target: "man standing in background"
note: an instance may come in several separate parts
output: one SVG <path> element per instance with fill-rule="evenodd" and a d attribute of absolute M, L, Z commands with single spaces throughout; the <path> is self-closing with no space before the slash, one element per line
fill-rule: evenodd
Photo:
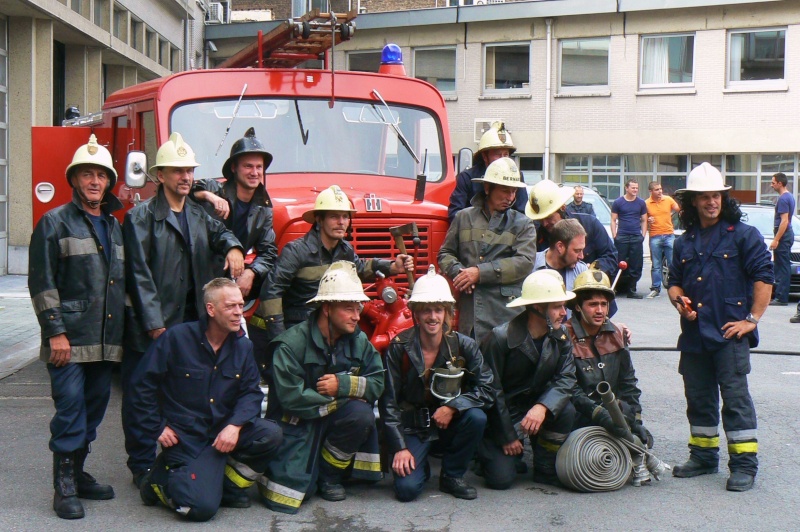
<path fill-rule="evenodd" d="M 628 262 L 628 269 L 624 270 L 619 280 L 617 294 L 626 294 L 628 298 L 642 299 L 642 295 L 636 292 L 636 286 L 641 276 L 643 264 L 643 243 L 647 228 L 647 207 L 644 201 L 638 197 L 638 182 L 630 179 L 625 185 L 625 194 L 612 203 L 611 227 L 612 235 L 618 252 L 619 260 Z"/>
<path fill-rule="evenodd" d="M 775 281 L 774 297 L 769 304 L 773 306 L 787 306 L 789 294 L 791 273 L 790 268 L 790 262 L 791 248 L 794 241 L 794 235 L 791 224 L 792 217 L 795 212 L 796 203 L 792 193 L 787 190 L 788 180 L 784 173 L 778 172 L 771 179 L 771 188 L 779 194 L 776 202 L 773 228 L 774 236 L 769 248 L 773 253 Z M 792 323 L 800 322 L 800 306 L 798 306 L 798 314 L 794 317 Z"/>
<path fill-rule="evenodd" d="M 650 236 L 649 243 L 652 263 L 651 272 L 651 288 L 647 298 L 651 299 L 660 295 L 663 282 L 662 275 L 664 258 L 669 266 L 672 261 L 672 255 L 674 240 L 674 227 L 672 221 L 672 212 L 677 212 L 681 209 L 672 197 L 663 194 L 662 184 L 652 180 L 648 186 L 651 195 L 645 202 L 648 215 L 647 219 Z"/>

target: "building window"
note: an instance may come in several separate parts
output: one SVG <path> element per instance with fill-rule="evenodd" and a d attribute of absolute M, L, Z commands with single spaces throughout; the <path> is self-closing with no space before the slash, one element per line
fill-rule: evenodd
<path fill-rule="evenodd" d="M 444 48 L 423 48 L 414 50 L 414 77 L 428 82 L 435 86 L 440 92 L 454 93 L 456 90 L 456 51 L 455 47 L 446 47 Z"/>
<path fill-rule="evenodd" d="M 154 50 L 157 45 L 157 36 L 154 31 L 146 30 L 145 35 L 145 54 L 149 59 L 155 60 Z"/>
<path fill-rule="evenodd" d="M 113 36 L 127 43 L 128 13 L 123 7 L 118 4 L 114 4 L 113 23 Z"/>
<path fill-rule="evenodd" d="M 484 93 L 501 92 L 530 93 L 530 43 L 510 43 L 508 44 L 486 44 L 484 50 Z"/>
<path fill-rule="evenodd" d="M 572 39 L 560 41 L 561 54 L 560 91 L 564 92 L 579 91 L 587 88 L 591 90 L 607 89 L 609 74 L 609 47 L 610 39 L 606 37 L 598 39 Z"/>
<path fill-rule="evenodd" d="M 770 183 L 773 175 L 779 172 L 783 173 L 788 177 L 787 189 L 793 193 L 794 189 L 793 185 L 795 172 L 794 161 L 795 157 L 791 154 L 770 154 L 761 156 L 760 189 L 760 196 L 759 201 L 762 203 L 767 202 L 776 203 L 778 195 L 771 187 Z"/>
<path fill-rule="evenodd" d="M 381 51 L 370 51 L 368 52 L 347 52 L 347 69 L 351 71 L 372 72 L 378 72 L 380 66 L 381 56 Z"/>
<path fill-rule="evenodd" d="M 643 36 L 641 44 L 641 58 L 640 85 L 644 87 L 657 87 L 681 85 L 692 85 L 693 78 L 694 35 L 666 35 L 664 36 Z"/>
<path fill-rule="evenodd" d="M 543 156 L 535 156 L 527 155 L 518 157 L 519 163 L 519 168 L 522 173 L 524 181 L 527 185 L 534 185 L 543 179 Z"/>
<path fill-rule="evenodd" d="M 729 31 L 728 54 L 728 78 L 729 84 L 734 85 L 747 82 L 762 82 L 772 80 L 783 80 L 785 69 L 785 29 L 770 29 L 754 31 Z"/>
<path fill-rule="evenodd" d="M 140 52 L 144 52 L 143 41 L 143 22 L 134 18 L 131 18 L 131 30 L 132 36 L 130 44 L 136 50 Z"/>

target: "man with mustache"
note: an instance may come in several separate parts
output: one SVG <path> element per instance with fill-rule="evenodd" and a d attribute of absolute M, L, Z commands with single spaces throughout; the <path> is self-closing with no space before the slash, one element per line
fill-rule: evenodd
<path fill-rule="evenodd" d="M 689 443 L 690 457 L 685 463 L 674 467 L 673 476 L 685 478 L 718 472 L 719 447 L 720 395 L 722 399 L 722 421 L 728 445 L 730 475 L 725 488 L 730 491 L 746 491 L 753 487 L 758 468 L 757 420 L 754 405 L 748 390 L 747 375 L 750 371 L 750 349 L 757 346 L 759 340 L 757 324 L 768 306 L 774 281 L 773 266 L 762 236 L 756 228 L 741 222 L 742 214 L 736 201 L 729 194 L 720 171 L 705 161 L 688 175 L 686 188 L 676 191 L 676 198 L 681 206 L 681 221 L 686 232 L 675 241 L 672 263 L 669 270 L 668 291 L 671 301 L 680 315 L 681 334 L 677 342 L 680 351 L 679 372 L 683 376 L 690 433 Z"/>
<path fill-rule="evenodd" d="M 284 431 L 284 442 L 271 460 L 258 486 L 262 502 L 271 510 L 291 514 L 297 513 L 302 502 L 316 492 L 327 501 L 342 501 L 347 497 L 343 483 L 348 478 L 374 483 L 382 478 L 377 434 L 373 406 L 384 390 L 384 371 L 381 357 L 358 326 L 362 304 L 368 301 L 353 263 L 349 261 L 337 261 L 322 275 L 317 295 L 308 302 L 316 308 L 306 321 L 287 330 L 270 343 L 267 356 L 272 362 L 271 372 L 268 376 L 269 392 L 267 417 L 276 420 Z"/>
<path fill-rule="evenodd" d="M 316 294 L 322 275 L 332 263 L 342 260 L 350 261 L 355 265 L 359 278 L 366 282 L 374 280 L 376 272 L 381 272 L 385 275 L 392 275 L 408 270 L 413 270 L 413 260 L 408 254 L 398 254 L 394 261 L 383 259 L 362 259 L 356 253 L 351 243 L 345 241 L 351 222 L 351 218 L 356 212 L 350 200 L 338 185 L 333 185 L 318 194 L 313 208 L 303 214 L 303 220 L 311 224 L 311 229 L 302 237 L 286 244 L 262 288 L 259 307 L 249 322 L 257 357 L 263 357 L 268 342 L 290 327 L 305 321 L 312 312 L 306 302 Z M 262 373 L 269 370 L 262 361 Z"/>
<path fill-rule="evenodd" d="M 116 496 L 111 486 L 100 484 L 84 470 L 84 464 L 110 398 L 113 362 L 120 362 L 122 355 L 124 296 L 124 258 L 122 232 L 118 222 L 111 213 L 123 207 L 112 192 L 117 178 L 110 152 L 91 134 L 89 142 L 78 149 L 66 171 L 66 178 L 73 190 L 73 201 L 47 212 L 38 222 L 31 237 L 28 282 L 33 306 L 40 324 L 42 341 L 39 357 L 47 363 L 55 414 L 50 424 L 51 438 L 48 446 L 53 453 L 54 512 L 62 519 L 84 518 L 84 510 L 79 499 L 104 500 Z"/>
<path fill-rule="evenodd" d="M 524 307 L 524 312 L 510 321 L 494 328 L 481 344 L 481 351 L 493 372 L 496 395 L 495 404 L 488 413 L 487 429 L 478 451 L 487 487 L 500 490 L 508 489 L 516 478 L 518 461 L 523 452 L 522 438 L 529 437 L 533 451 L 534 481 L 554 485 L 560 485 L 555 468 L 557 452 L 572 430 L 575 414 L 571 399 L 576 383 L 574 362 L 570 342 L 562 325 L 566 317 L 565 302 L 575 297 L 574 292 L 567 291 L 560 275 L 551 269 L 532 272 L 524 281 L 521 296 L 508 304 L 513 308 Z"/>
<path fill-rule="evenodd" d="M 193 521 L 207 521 L 215 515 L 220 505 L 238 508 L 250 507 L 250 499 L 247 490 L 265 470 L 267 461 L 280 444 L 283 435 L 275 422 L 260 418 L 263 393 L 259 386 L 260 377 L 252 354 L 252 344 L 240 327 L 244 301 L 239 286 L 231 279 L 215 278 L 203 287 L 205 311 L 200 320 L 171 326 L 148 350 L 135 372 L 131 385 L 134 392 L 132 412 L 136 427 L 147 441 L 161 444 L 162 450 L 150 472 L 145 475 L 140 488 L 141 498 L 148 507 L 160 503 Z"/>
<path fill-rule="evenodd" d="M 480 341 L 494 326 L 509 320 L 518 313 L 518 309 L 509 308 L 505 305 L 520 294 L 522 282 L 532 269 L 536 253 L 536 234 L 533 224 L 526 216 L 512 208 L 518 190 L 525 187 L 516 164 L 509 158 L 501 158 L 490 164 L 484 176 L 473 180 L 483 184 L 483 190 L 473 197 L 472 206 L 457 213 L 438 255 L 438 262 L 444 274 L 451 279 L 456 290 L 461 292 L 458 305 L 460 332 Z"/>
<path fill-rule="evenodd" d="M 482 437 L 486 420 L 485 412 L 494 402 L 491 373 L 474 340 L 451 329 L 455 301 L 445 278 L 435 273 L 435 267 L 431 264 L 428 274 L 417 280 L 408 303 L 416 325 L 393 338 L 386 355 L 387 376 L 386 389 L 379 402 L 387 443 L 393 456 L 394 488 L 397 499 L 404 502 L 413 500 L 420 495 L 430 474 L 428 455 L 433 449 L 442 452 L 442 470 L 438 489 L 459 498 L 471 500 L 477 497 L 477 491 L 465 481 L 464 475 Z"/>
<path fill-rule="evenodd" d="M 194 168 L 198 166 L 191 148 L 176 131 L 158 150 L 155 164 L 150 169 L 160 183 L 155 196 L 135 207 L 126 214 L 123 230 L 126 260 L 126 288 L 132 307 L 126 310 L 125 352 L 122 363 L 122 389 L 123 393 L 122 418 L 129 468 L 137 485 L 155 459 L 155 445 L 143 442 L 141 433 L 132 428 L 130 379 L 145 351 L 167 328 L 177 324 L 195 320 L 206 313 L 201 288 L 214 277 L 214 257 L 218 254 L 225 257 L 224 268 L 236 279 L 243 272 L 243 250 L 235 235 L 221 223 L 207 215 L 199 205 L 186 201 L 193 183 Z"/>

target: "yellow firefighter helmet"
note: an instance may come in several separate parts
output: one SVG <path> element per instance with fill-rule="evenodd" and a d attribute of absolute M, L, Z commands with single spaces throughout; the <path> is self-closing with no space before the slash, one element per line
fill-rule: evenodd
<path fill-rule="evenodd" d="M 88 143 L 79 147 L 74 154 L 71 162 L 68 166 L 65 173 L 68 181 L 71 187 L 70 171 L 76 166 L 86 164 L 99 166 L 105 168 L 108 173 L 109 181 L 108 190 L 112 190 L 116 183 L 117 175 L 113 165 L 113 159 L 108 149 L 99 144 L 95 135 L 91 133 Z"/>
<path fill-rule="evenodd" d="M 557 302 L 565 302 L 574 298 L 576 294 L 571 291 L 567 291 L 562 277 L 557 271 L 549 269 L 543 269 L 531 273 L 524 281 L 522 287 L 521 296 L 506 305 L 508 307 L 517 307 L 535 304 Z"/>
<path fill-rule="evenodd" d="M 504 148 L 509 149 L 509 154 L 513 154 L 516 150 L 512 140 L 511 136 L 506 129 L 503 121 L 494 121 L 491 125 L 489 129 L 482 134 L 479 144 L 478 149 L 473 156 L 473 164 L 476 164 L 481 158 L 481 153 L 489 149 Z"/>
<path fill-rule="evenodd" d="M 557 184 L 548 179 L 544 179 L 532 186 L 529 195 L 529 200 L 526 206 L 525 213 L 531 220 L 541 220 L 547 218 L 561 208 L 574 195 L 574 189 Z"/>
<path fill-rule="evenodd" d="M 335 211 L 348 212 L 352 214 L 357 212 L 354 208 L 349 198 L 338 185 L 333 185 L 318 194 L 315 203 L 314 208 L 305 212 L 302 216 L 303 220 L 314 225 L 316 213 L 326 211 Z"/>
<path fill-rule="evenodd" d="M 151 174 L 163 167 L 170 167 L 181 168 L 196 167 L 201 166 L 196 162 L 195 155 L 192 149 L 183 139 L 179 133 L 173 132 L 168 139 L 158 150 L 156 157 L 156 164 L 150 167 Z"/>

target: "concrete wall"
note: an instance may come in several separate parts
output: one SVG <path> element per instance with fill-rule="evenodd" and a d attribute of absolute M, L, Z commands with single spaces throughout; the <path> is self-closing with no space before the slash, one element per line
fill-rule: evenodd
<path fill-rule="evenodd" d="M 688 9 L 553 17 L 551 147 L 554 153 L 722 153 L 796 152 L 800 127 L 797 119 L 800 102 L 791 92 L 800 86 L 800 1 L 789 1 Z M 474 147 L 474 120 L 504 118 L 520 153 L 542 154 L 544 147 L 547 42 L 545 21 L 542 17 L 461 24 L 386 27 L 373 30 L 359 29 L 358 37 L 336 48 L 344 65 L 345 50 L 377 50 L 391 41 L 402 46 L 409 74 L 413 71 L 413 47 L 456 44 L 457 95 L 447 102 L 454 150 L 462 146 Z M 774 90 L 750 89 L 743 91 L 726 88 L 727 29 L 786 27 L 786 51 L 785 88 Z M 694 86 L 688 90 L 639 90 L 640 35 L 689 31 L 695 34 Z M 558 95 L 559 68 L 558 39 L 609 36 L 609 89 L 595 96 Z M 483 47 L 485 43 L 530 42 L 530 93 L 519 95 L 487 95 L 482 91 Z"/>

